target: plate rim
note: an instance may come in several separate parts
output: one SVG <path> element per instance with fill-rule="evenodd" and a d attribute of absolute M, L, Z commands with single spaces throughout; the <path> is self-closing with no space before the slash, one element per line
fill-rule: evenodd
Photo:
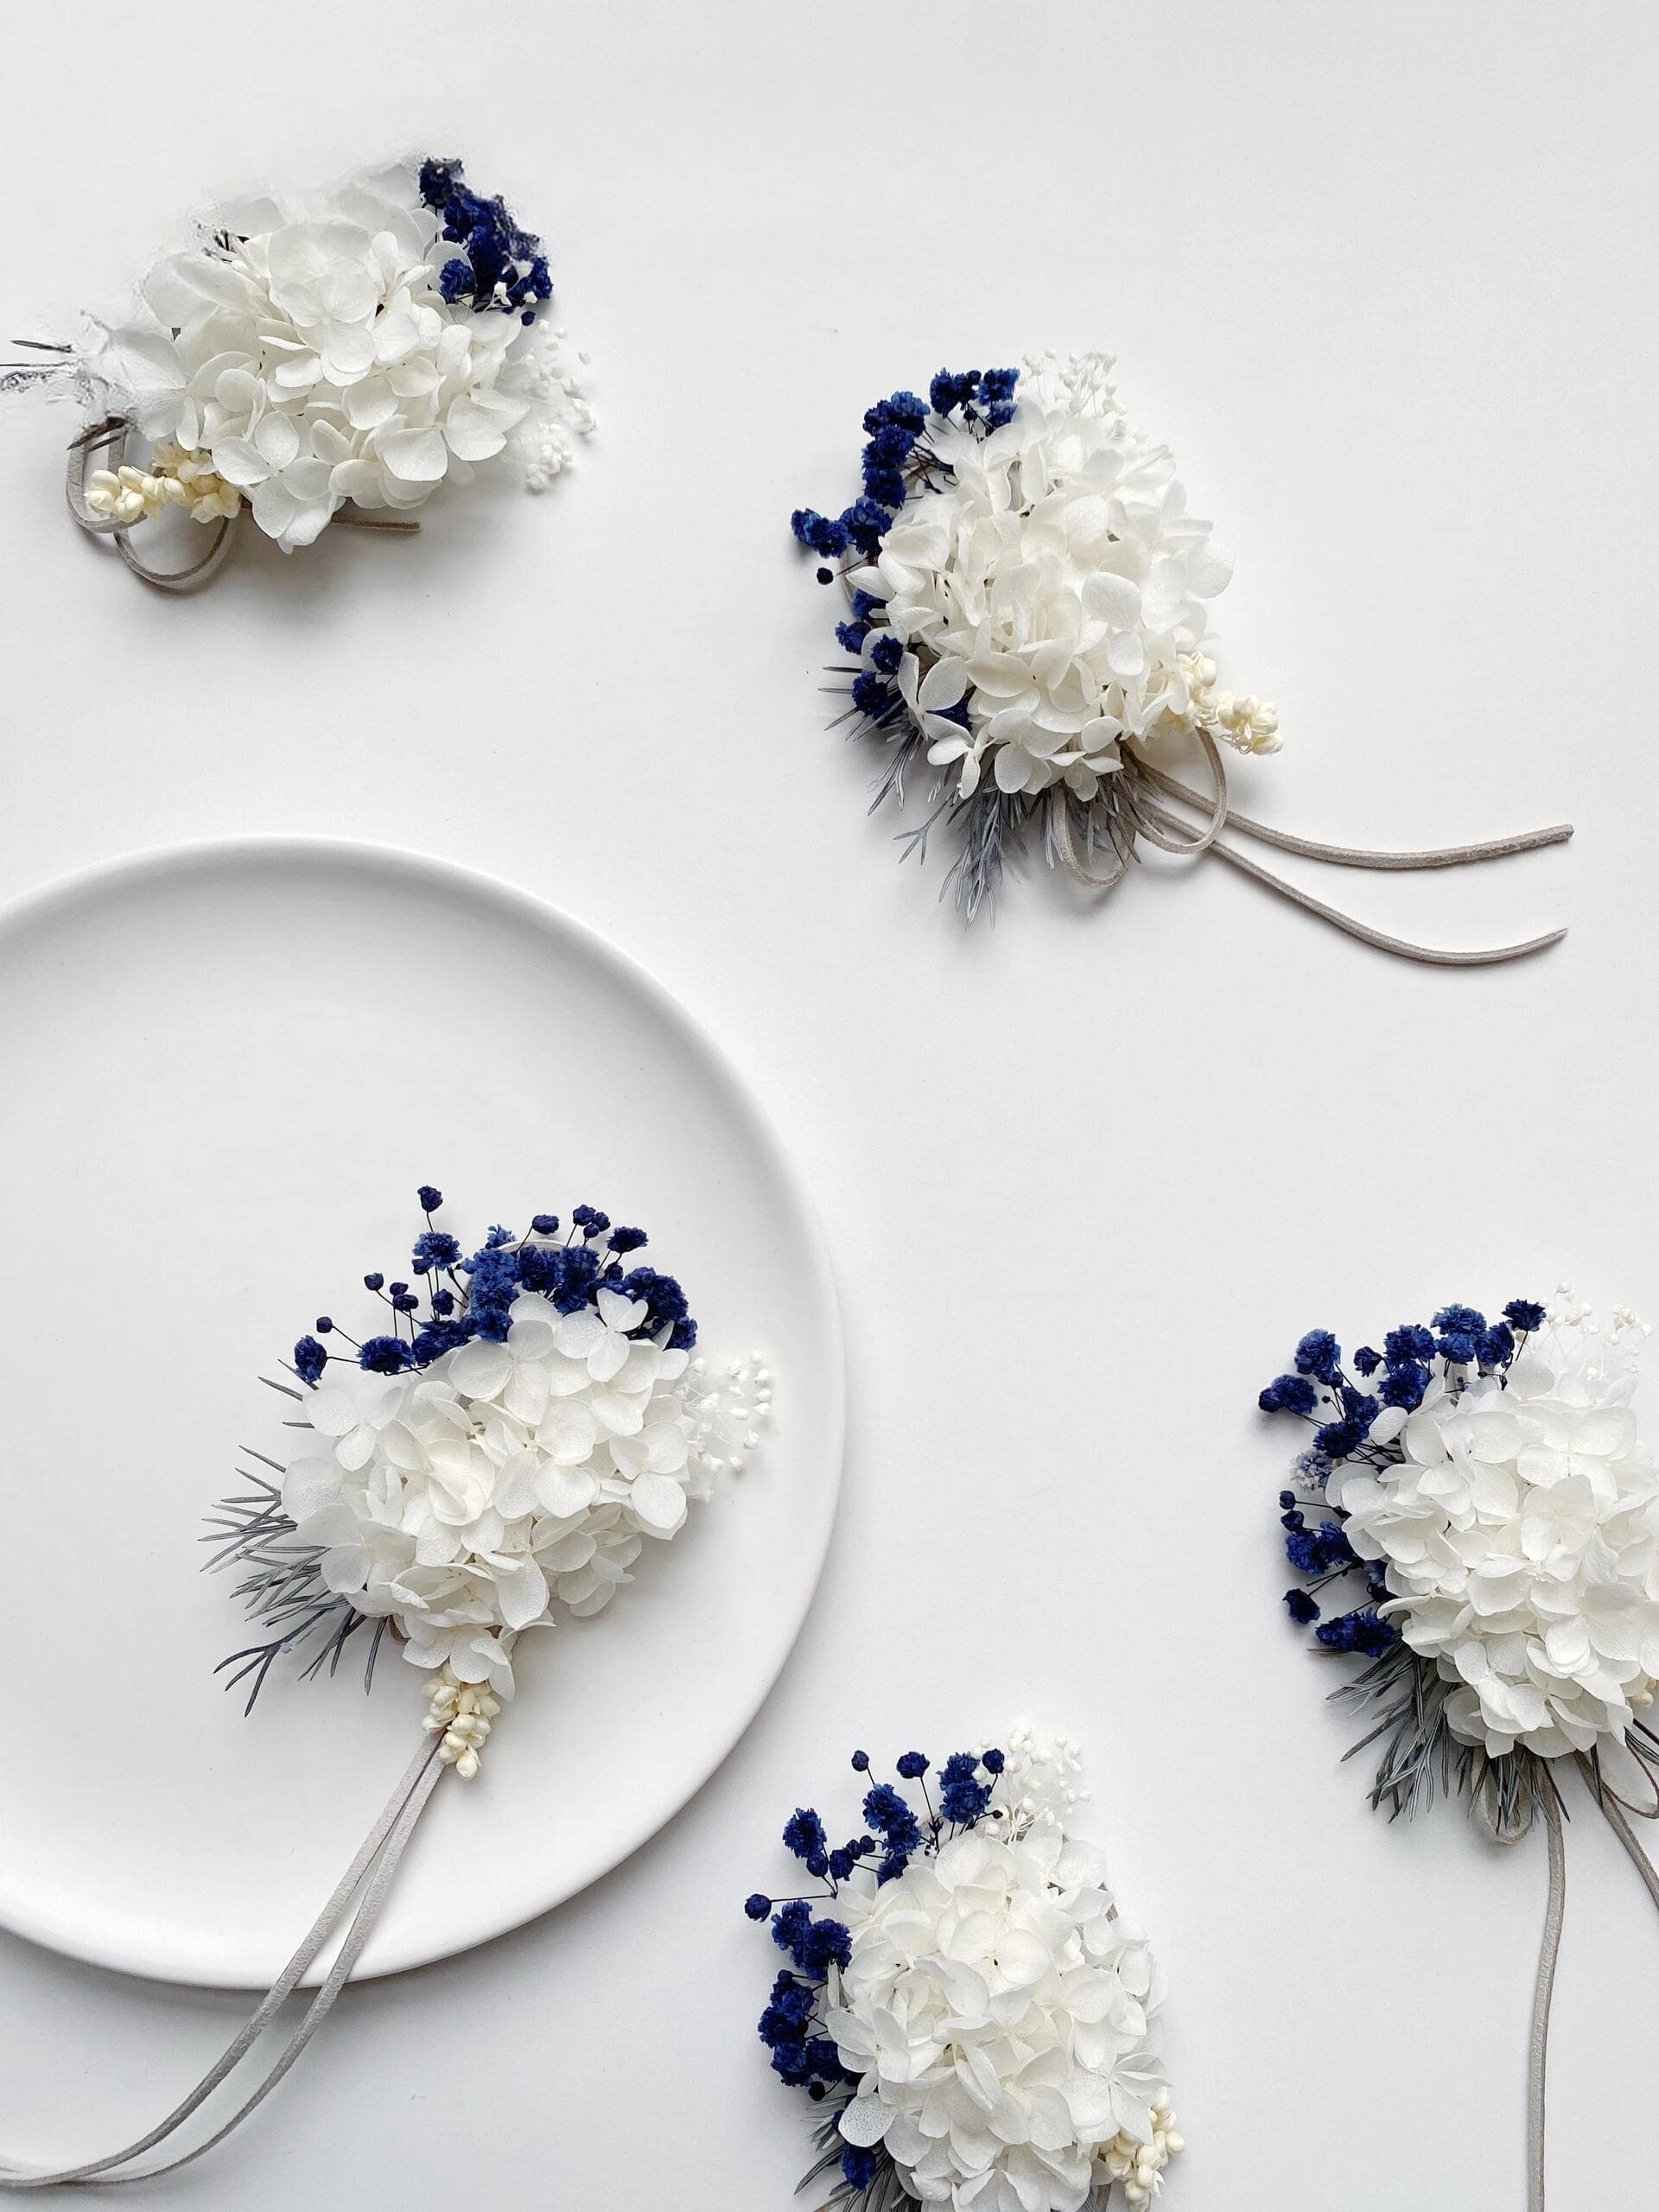
<path fill-rule="evenodd" d="M 0 961 L 14 938 L 63 912 L 174 873 L 188 874 L 234 862 L 330 861 L 384 880 L 423 880 L 463 894 L 537 931 L 575 942 L 593 962 L 626 980 L 721 1076 L 763 1141 L 804 1242 L 826 1328 L 826 1378 L 831 1390 L 828 1421 L 818 1427 L 827 1476 L 816 1560 L 778 1657 L 720 1743 L 708 1770 L 677 1811 L 711 1784 L 766 1704 L 798 1644 L 821 1584 L 837 1520 L 844 1480 L 847 1412 L 845 1328 L 829 1247 L 810 1191 L 769 1109 L 708 1026 L 661 978 L 601 930 L 537 893 L 466 862 L 392 842 L 303 832 L 276 831 L 212 835 L 131 849 L 87 863 L 0 901 Z M 131 1978 L 190 1989 L 257 1989 L 242 1970 L 175 1969 L 151 1954 L 121 1953 L 93 1935 L 77 1941 L 56 1922 L 18 1910 L 0 1885 L 0 1929 L 51 1953 Z M 531 1907 L 439 1949 L 371 1943 L 348 1978 L 353 1983 L 368 1982 L 435 1965 L 512 1934 L 578 1897 L 646 1847 L 675 1816 L 671 1810 L 607 1864 L 570 1886 L 556 1887 Z M 300 1986 L 315 1986 L 329 1955 L 327 1950 Z"/>

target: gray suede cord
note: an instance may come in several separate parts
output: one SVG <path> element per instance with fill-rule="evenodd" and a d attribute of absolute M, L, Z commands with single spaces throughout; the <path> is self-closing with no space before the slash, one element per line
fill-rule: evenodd
<path fill-rule="evenodd" d="M 1548 2051 L 1552 1999 L 1565 1916 L 1567 1871 L 1561 1806 L 1553 1783 L 1541 1789 L 1512 1827 L 1497 1827 L 1493 1801 L 1478 1791 L 1473 1802 L 1474 1815 L 1488 1834 L 1502 1845 L 1516 1843 L 1530 1832 L 1535 1805 L 1542 1812 L 1548 1855 L 1548 1888 L 1531 2013 L 1528 2047 L 1528 2212 L 1546 2212 L 1546 2134 Z M 1580 1758 L 1578 1763 L 1592 1784 L 1592 1797 L 1637 1869 L 1656 1905 L 1659 1905 L 1659 1871 L 1642 1847 L 1627 1815 L 1631 1808 Z M 1659 1804 L 1653 1809 L 1637 1808 L 1640 1818 L 1659 1818 Z"/>
<path fill-rule="evenodd" d="M 166 2119 L 137 2141 L 101 2158 L 60 2169 L 31 2170 L 0 2161 L 0 2191 L 44 2189 L 69 2184 L 107 2186 L 149 2179 L 189 2164 L 221 2142 L 253 2113 L 295 2063 L 342 1990 L 375 1924 L 419 1818 L 446 1769 L 439 1757 L 441 1738 L 434 1734 L 423 1741 L 338 1887 L 257 2009 L 213 2068 Z M 259 2086 L 206 2140 L 187 2152 L 135 2171 L 116 2171 L 170 2137 L 229 2076 L 265 2031 L 337 1926 L 366 1876 L 367 1884 L 334 1963 Z"/>
<path fill-rule="evenodd" d="M 1221 837 L 1224 829 L 1304 858 L 1345 867 L 1382 871 L 1428 870 L 1479 863 L 1565 842 L 1573 833 L 1566 823 L 1493 841 L 1421 851 L 1381 852 L 1325 843 L 1266 826 L 1233 810 L 1228 803 L 1225 767 L 1213 737 L 1201 730 L 1199 735 L 1215 791 L 1208 799 L 1131 753 L 1108 779 L 1108 825 L 1114 851 L 1104 871 L 1096 872 L 1077 854 L 1066 791 L 1059 785 L 1051 791 L 1047 824 L 1053 853 L 1075 880 L 1092 890 L 1108 891 L 1123 879 L 1138 837 L 1174 855 L 1192 859 L 1210 851 L 1249 879 L 1354 938 L 1379 950 L 1425 964 L 1457 967 L 1485 966 L 1522 958 L 1561 941 L 1565 928 L 1506 946 L 1464 951 L 1432 948 L 1376 930 L 1267 870 Z M 1162 802 L 1172 798 L 1207 817 L 1198 830 Z"/>
<path fill-rule="evenodd" d="M 1548 1789 L 1541 1797 L 1548 1853 L 1548 1892 L 1534 1997 L 1529 2041 L 1528 2175 L 1528 2212 L 1545 2212 L 1546 2190 L 1545 2159 L 1548 2042 L 1552 1996 L 1564 1920 L 1566 1899 L 1566 1862 L 1560 1805 L 1553 1789 Z"/>

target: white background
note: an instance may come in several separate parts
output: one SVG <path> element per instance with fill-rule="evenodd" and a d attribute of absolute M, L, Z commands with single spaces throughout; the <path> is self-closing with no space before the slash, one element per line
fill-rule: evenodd
<path fill-rule="evenodd" d="M 771 2083 L 752 2026 L 773 1960 L 739 1904 L 784 1875 L 775 1831 L 798 1800 L 853 1803 L 846 1751 L 944 1750 L 1027 1714 L 1081 1737 L 1118 1881 L 1168 1967 L 1168 2056 L 1192 2150 L 1170 2186 L 1171 2212 L 1320 2212 L 1332 2202 L 1507 2212 L 1521 2201 L 1523 2034 L 1543 1881 L 1541 1845 L 1500 1858 L 1454 1814 L 1387 1829 L 1281 1609 L 1273 1497 L 1289 1440 L 1254 1415 L 1255 1389 L 1315 1322 L 1356 1339 L 1452 1297 L 1491 1305 L 1555 1284 L 1659 1308 L 1653 1239 L 1654 899 L 1651 20 L 1636 5 L 884 6 L 290 5 L 274 10 L 34 9 L 10 25 L 3 295 L 11 326 L 47 336 L 106 303 L 215 186 L 321 175 L 403 147 L 456 151 L 550 241 L 563 315 L 592 353 L 601 432 L 546 500 L 455 501 L 408 544 L 338 531 L 289 562 L 251 542 L 200 601 L 157 601 L 62 519 L 59 416 L 16 405 L 3 422 L 7 893 L 121 850 L 224 830 L 327 830 L 411 844 L 499 872 L 612 933 L 708 1020 L 778 1118 L 819 1199 L 844 1292 L 854 1396 L 846 1504 L 820 1599 L 777 1694 L 735 1756 L 668 1833 L 575 1904 L 467 1958 L 352 1993 L 268 2119 L 173 2184 L 168 2203 L 377 2208 L 455 2201 L 759 2212 L 785 2203 L 803 2161 L 804 2108 Z M 1564 948 L 1520 969 L 1463 976 L 1389 964 L 1223 872 L 1147 870 L 1099 913 L 1033 879 L 969 936 L 862 810 L 868 766 L 820 728 L 827 605 L 787 539 L 788 510 L 851 496 L 862 408 L 896 385 L 1046 344 L 1113 346 L 1125 401 L 1175 445 L 1194 499 L 1240 556 L 1217 629 L 1229 677 L 1280 702 L 1286 749 L 1236 779 L 1247 809 L 1332 838 L 1445 842 L 1570 817 L 1576 845 L 1471 878 L 1338 884 L 1383 925 L 1474 943 L 1571 919 Z M 130 1983 L 0 1942 L 4 2136 L 18 2156 L 84 2154 L 147 2122 L 224 2040 L 238 2000 Z M 1594 1816 L 1577 1819 L 1551 2089 L 1554 2212 L 1636 2203 L 1649 2186 L 1659 1927 Z"/>

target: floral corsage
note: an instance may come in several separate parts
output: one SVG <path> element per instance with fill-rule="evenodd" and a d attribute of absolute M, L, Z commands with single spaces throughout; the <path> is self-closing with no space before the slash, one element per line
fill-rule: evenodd
<path fill-rule="evenodd" d="M 416 1825 L 444 1775 L 471 1778 L 514 1683 L 514 1645 L 527 1630 L 597 1614 L 626 1582 L 646 1543 L 671 1541 L 721 1472 L 739 1467 L 770 1418 L 771 1378 L 756 1360 L 736 1362 L 715 1382 L 694 1352 L 698 1333 L 679 1282 L 640 1258 L 645 1235 L 579 1205 L 566 1230 L 552 1214 L 537 1215 L 524 1236 L 498 1226 L 472 1254 L 437 1219 L 442 1196 L 426 1185 L 417 1194 L 424 1216 L 404 1279 L 363 1278 L 380 1310 L 359 1338 L 326 1315 L 296 1343 L 280 1391 L 303 1445 L 283 1458 L 251 1452 L 239 1489 L 211 1517 L 212 1564 L 239 1572 L 236 1592 L 261 1626 L 258 1640 L 222 1663 L 232 1683 L 250 1682 L 249 1710 L 280 1656 L 301 1656 L 307 1675 L 334 1670 L 361 1630 L 365 1688 L 387 1638 L 425 1676 L 426 1707 L 413 1756 L 344 1876 L 251 2018 L 207 2074 L 160 2125 L 120 2151 L 48 2172 L 0 2161 L 0 2187 L 143 2180 L 191 2163 L 234 2130 L 283 2079 L 340 1994 L 376 1924 Z M 180 2152 L 168 2141 L 222 2084 L 253 2075 L 257 2085 L 201 2144 Z M 321 1984 L 267 2069 L 244 2068 L 315 1965 Z"/>
<path fill-rule="evenodd" d="M 1280 747 L 1278 714 L 1269 701 L 1224 688 L 1206 639 L 1209 604 L 1229 582 L 1232 563 L 1188 507 L 1170 449 L 1135 428 L 1117 402 L 1108 354 L 1061 359 L 1050 352 L 1023 367 L 936 374 L 925 396 L 899 391 L 865 413 L 861 496 L 834 517 L 803 507 L 791 518 L 796 538 L 817 557 L 819 581 L 841 584 L 850 604 L 836 635 L 848 660 L 833 671 L 849 699 L 841 720 L 884 749 L 874 804 L 926 779 L 928 812 L 901 842 L 918 855 L 942 819 L 957 833 L 957 853 L 945 881 L 968 918 L 992 899 L 1006 864 L 1030 843 L 1084 884 L 1103 890 L 1119 883 L 1143 843 L 1187 857 L 1208 851 L 1369 944 L 1445 964 L 1480 964 L 1541 949 L 1562 932 L 1480 953 L 1445 954 L 1374 931 L 1268 873 L 1220 836 L 1224 829 L 1315 860 L 1363 868 L 1435 868 L 1497 857 L 1565 839 L 1567 827 L 1446 850 L 1388 855 L 1319 843 L 1254 822 L 1229 805 L 1224 753 L 1264 755 Z M 1197 754 L 1212 788 L 1200 794 L 1170 772 L 1185 753 Z"/>
<path fill-rule="evenodd" d="M 956 1754 L 934 1772 L 920 1752 L 899 1758 L 896 1783 L 878 1780 L 861 1751 L 850 1762 L 864 1786 L 861 1831 L 835 1847 L 817 1810 L 798 1808 L 782 1837 L 816 1887 L 805 1897 L 750 1896 L 745 1909 L 786 1956 L 759 2024 L 776 2074 L 820 2105 L 817 2159 L 800 2186 L 825 2179 L 834 2212 L 891 2212 L 913 2200 L 979 2212 L 1076 2212 L 1116 2201 L 1141 2209 L 1160 2193 L 1168 2160 L 1183 2148 L 1154 2044 L 1163 1983 L 1146 1942 L 1120 1917 L 1098 1850 L 1071 1834 L 1081 1763 L 1069 1742 L 1039 1745 L 1019 1728 L 1007 1745 Z"/>
<path fill-rule="evenodd" d="M 1566 1289 L 1551 1306 L 1513 1300 L 1495 1320 L 1463 1304 L 1445 1306 L 1427 1324 L 1403 1324 L 1346 1362 L 1330 1331 L 1304 1336 L 1290 1370 L 1262 1391 L 1262 1408 L 1306 1421 L 1313 1433 L 1279 1500 L 1287 1553 L 1299 1580 L 1285 1596 L 1292 1621 L 1312 1627 L 1316 1650 L 1363 1658 L 1363 1670 L 1332 1694 L 1365 1730 L 1353 1753 L 1376 1748 L 1370 1802 L 1394 1818 L 1459 1795 L 1495 1840 L 1516 1843 L 1538 1822 L 1548 1833 L 1551 1889 L 1532 2032 L 1531 2204 L 1543 2206 L 1544 2051 L 1565 1889 L 1562 1780 L 1573 1766 L 1659 1902 L 1659 1883 L 1629 1818 L 1659 1818 L 1659 1738 L 1646 1719 L 1659 1677 L 1659 1475 L 1639 1440 L 1631 1403 L 1646 1325 L 1620 1308 L 1606 1328 Z"/>
<path fill-rule="evenodd" d="M 431 158 L 360 173 L 315 194 L 224 204 L 204 219 L 195 244 L 158 262 L 140 283 L 140 308 L 125 322 L 95 323 L 84 344 L 25 343 L 37 358 L 7 365 L 0 388 L 64 391 L 79 401 L 90 420 L 69 451 L 70 509 L 85 530 L 113 536 L 128 564 L 148 581 L 175 588 L 202 582 L 219 563 L 244 514 L 285 551 L 312 543 L 334 518 L 402 530 L 436 489 L 516 452 L 531 489 L 544 487 L 594 423 L 565 335 L 547 327 L 552 286 L 543 242 L 520 226 L 504 200 L 474 192 L 457 160 Z M 156 569 L 130 545 L 129 534 L 175 508 L 203 529 L 203 543 L 180 564 Z M 126 458 L 132 436 L 146 442 L 144 459 Z"/>

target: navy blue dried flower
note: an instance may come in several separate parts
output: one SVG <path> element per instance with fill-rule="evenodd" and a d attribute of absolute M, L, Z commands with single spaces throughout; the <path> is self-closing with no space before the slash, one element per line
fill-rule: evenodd
<path fill-rule="evenodd" d="M 1516 1330 L 1527 1334 L 1543 1327 L 1546 1318 L 1545 1309 L 1541 1305 L 1530 1301 L 1518 1300 L 1509 1302 L 1503 1310 L 1504 1319 Z"/>
<path fill-rule="evenodd" d="M 416 1194 L 417 1201 L 424 1212 L 429 1215 L 440 1210 L 443 1204 L 442 1193 L 435 1186 L 423 1185 L 418 1188 Z"/>
<path fill-rule="evenodd" d="M 1320 1609 L 1315 1600 L 1306 1592 L 1297 1587 L 1285 1592 L 1285 1602 L 1291 1618 L 1299 1624 L 1306 1624 L 1319 1620 Z"/>
<path fill-rule="evenodd" d="M 1501 1320 L 1489 1327 L 1480 1337 L 1476 1346 L 1480 1365 L 1488 1368 L 1499 1368 L 1507 1365 L 1513 1358 L 1516 1348 L 1515 1338 L 1509 1325 Z"/>
<path fill-rule="evenodd" d="M 879 2161 L 874 2150 L 866 2147 L 849 2145 L 842 2152 L 840 2163 L 843 2180 L 855 2190 L 867 2190 L 875 2179 L 879 2170 Z"/>
<path fill-rule="evenodd" d="M 1261 1392 L 1258 1400 L 1260 1408 L 1268 1413 L 1286 1412 L 1302 1416 L 1310 1414 L 1317 1402 L 1317 1392 L 1306 1376 L 1287 1375 L 1278 1377 Z"/>
<path fill-rule="evenodd" d="M 294 1368 L 301 1381 L 309 1386 L 315 1386 L 320 1379 L 326 1367 L 329 1356 L 324 1347 L 314 1336 L 307 1335 L 299 1339 L 294 1347 L 293 1360 Z"/>
<path fill-rule="evenodd" d="M 827 1850 L 827 1839 L 823 1821 L 817 1812 L 811 1808 L 798 1808 L 785 1827 L 782 1836 L 785 1846 L 794 1856 L 804 1860 L 810 1854 Z"/>
<path fill-rule="evenodd" d="M 1326 1329 L 1310 1332 L 1297 1345 L 1294 1363 L 1299 1375 L 1310 1376 L 1328 1385 L 1335 1382 L 1340 1359 L 1340 1347 L 1335 1336 Z"/>
<path fill-rule="evenodd" d="M 1432 1332 L 1420 1325 L 1403 1325 L 1387 1333 L 1384 1341 L 1384 1357 L 1389 1366 L 1397 1366 L 1408 1362 L 1427 1363 L 1434 1356 L 1436 1347 Z"/>
<path fill-rule="evenodd" d="M 409 1346 L 400 1338 L 381 1335 L 366 1339 L 359 1348 L 359 1363 L 361 1368 L 369 1372 L 390 1375 L 403 1372 L 410 1363 Z"/>
<path fill-rule="evenodd" d="M 1351 1417 L 1338 1421 L 1326 1424 L 1315 1432 L 1315 1446 L 1332 1460 L 1344 1459 L 1354 1452 L 1363 1440 L 1365 1431 L 1361 1423 Z"/>
<path fill-rule="evenodd" d="M 1414 1411 L 1421 1403 L 1430 1379 L 1430 1370 L 1427 1365 L 1410 1360 L 1390 1369 L 1378 1388 L 1378 1395 L 1383 1404 L 1408 1411 Z"/>
<path fill-rule="evenodd" d="M 425 1274 L 457 1265 L 461 1258 L 461 1245 L 454 1236 L 442 1231 L 429 1230 L 417 1239 L 412 1249 L 411 1262 L 416 1273 Z"/>
<path fill-rule="evenodd" d="M 893 514 L 872 498 L 863 497 L 843 512 L 840 520 L 852 543 L 867 561 L 874 561 L 880 553 L 881 539 L 892 524 Z"/>
<path fill-rule="evenodd" d="M 1370 1657 L 1380 1656 L 1400 1641 L 1400 1632 L 1392 1622 L 1380 1618 L 1374 1606 L 1368 1606 L 1323 1623 L 1315 1630 L 1316 1640 L 1327 1649 L 1357 1654 Z"/>
<path fill-rule="evenodd" d="M 826 559 L 836 559 L 846 552 L 849 540 L 848 529 L 843 523 L 826 517 L 810 508 L 795 511 L 791 517 L 791 529 L 798 541 Z"/>
<path fill-rule="evenodd" d="M 948 1758 L 941 1773 L 941 1810 L 944 1818 L 958 1826 L 969 1827 L 978 1821 L 988 1808 L 991 1793 L 990 1786 L 978 1779 L 979 1761 L 973 1753 L 958 1753 Z"/>

